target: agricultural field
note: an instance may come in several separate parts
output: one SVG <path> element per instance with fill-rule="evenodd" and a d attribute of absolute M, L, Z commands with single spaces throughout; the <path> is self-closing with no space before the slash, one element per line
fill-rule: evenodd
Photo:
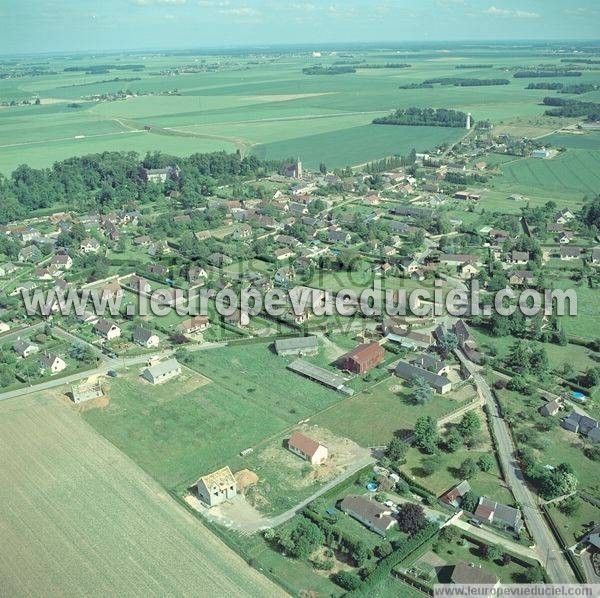
<path fill-rule="evenodd" d="M 0 572 L 4 593 L 15 596 L 32 595 L 62 596 L 66 594 L 91 596 L 176 595 L 194 594 L 199 585 L 210 586 L 217 595 L 273 596 L 284 594 L 265 577 L 248 566 L 129 459 L 87 425 L 63 398 L 42 393 L 0 403 L 0 431 L 3 438 L 0 499 L 3 506 Z"/>
<path fill-rule="evenodd" d="M 0 171 L 7 173 L 23 162 L 38 168 L 69 156 L 112 150 L 144 152 L 157 150 L 176 155 L 223 150 L 279 159 L 298 155 L 308 167 L 317 167 L 322 161 L 333 167 L 358 164 L 390 155 L 407 153 L 410 149 L 425 150 L 460 140 L 463 130 L 437 127 L 384 127 L 370 124 L 374 117 L 382 116 L 399 107 L 420 106 L 444 107 L 471 112 L 475 119 L 490 119 L 501 131 L 526 133 L 532 137 L 549 134 L 565 124 L 544 116 L 540 100 L 548 93 L 543 90 L 526 90 L 526 80 L 514 79 L 505 71 L 516 65 L 545 63 L 551 60 L 534 49 L 498 53 L 453 46 L 442 53 L 422 49 L 405 53 L 364 49 L 352 51 L 351 58 L 359 63 L 356 72 L 333 76 L 302 74 L 302 68 L 318 63 L 328 66 L 335 63 L 335 55 L 325 55 L 317 60 L 306 53 L 209 56 L 210 69 L 197 68 L 198 56 L 152 54 L 114 57 L 114 63 L 126 62 L 117 69 L 103 74 L 94 73 L 93 66 L 106 63 L 106 57 L 49 58 L 47 67 L 57 74 L 0 81 L 0 101 L 40 100 L 39 104 L 0 107 Z M 483 88 L 437 85 L 432 88 L 399 89 L 400 85 L 420 83 L 427 78 L 461 76 L 480 78 L 506 77 L 510 84 Z M 363 68 L 360 63 L 382 65 L 391 60 L 411 64 L 407 69 Z M 527 169 L 506 172 L 506 180 L 537 181 Z M 584 176 L 579 183 L 572 183 L 574 193 L 594 183 Z M 481 64 L 482 59 L 489 67 L 458 70 L 454 67 Z M 578 161 L 565 165 L 565 171 L 577 172 Z M 585 73 L 580 82 L 592 81 L 595 75 Z M 195 62 L 193 72 L 182 72 Z"/>
<path fill-rule="evenodd" d="M 597 144 L 594 150 L 588 149 L 584 150 L 571 148 L 551 159 L 522 158 L 503 165 L 501 176 L 494 181 L 494 189 L 510 192 L 517 190 L 524 195 L 545 195 L 559 198 L 564 195 L 580 200 L 586 195 L 592 195 L 597 192 L 600 182 L 600 149 Z"/>

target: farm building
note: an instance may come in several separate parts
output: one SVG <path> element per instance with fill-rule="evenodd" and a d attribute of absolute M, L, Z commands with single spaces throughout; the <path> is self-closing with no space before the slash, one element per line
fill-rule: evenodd
<path fill-rule="evenodd" d="M 374 342 L 361 344 L 351 351 L 340 357 L 339 361 L 341 369 L 353 372 L 359 374 L 366 372 L 374 367 L 383 361 L 385 357 L 385 351 L 378 342 Z"/>
<path fill-rule="evenodd" d="M 152 384 L 158 384 L 163 383 L 181 374 L 181 367 L 176 359 L 170 359 L 149 367 L 144 370 L 141 376 L 146 380 Z"/>
<path fill-rule="evenodd" d="M 352 394 L 352 389 L 345 388 L 346 379 L 321 367 L 314 365 L 304 360 L 298 359 L 289 364 L 286 368 L 310 379 L 318 382 L 330 388 L 344 392 L 348 394 Z"/>
<path fill-rule="evenodd" d="M 452 389 L 452 383 L 448 378 L 429 371 L 420 367 L 415 366 L 403 361 L 399 361 L 394 371 L 395 375 L 407 381 L 410 381 L 416 378 L 422 378 L 439 394 L 444 394 L 448 392 Z"/>
<path fill-rule="evenodd" d="M 314 465 L 319 465 L 325 462 L 328 457 L 328 449 L 326 446 L 299 432 L 294 432 L 288 441 L 288 449 L 295 454 Z"/>
<path fill-rule="evenodd" d="M 341 510 L 352 517 L 356 519 L 372 531 L 384 537 L 391 527 L 397 524 L 397 520 L 391 515 L 391 511 L 384 505 L 374 500 L 370 500 L 360 495 L 348 495 L 340 503 Z"/>
<path fill-rule="evenodd" d="M 198 498 L 211 507 L 222 503 L 233 498 L 237 495 L 237 483 L 229 467 L 226 466 L 216 471 L 201 477 L 196 483 Z"/>
<path fill-rule="evenodd" d="M 318 341 L 316 336 L 306 336 L 304 337 L 297 337 L 281 339 L 277 339 L 275 342 L 275 350 L 278 355 L 283 356 L 312 356 L 318 354 Z"/>
<path fill-rule="evenodd" d="M 150 330 L 144 328 L 139 326 L 133 330 L 132 337 L 133 341 L 137 344 L 143 347 L 150 348 L 154 347 L 158 347 L 160 340 L 157 334 Z"/>

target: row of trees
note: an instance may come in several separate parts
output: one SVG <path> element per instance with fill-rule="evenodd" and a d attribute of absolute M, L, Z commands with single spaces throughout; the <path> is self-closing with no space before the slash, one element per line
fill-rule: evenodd
<path fill-rule="evenodd" d="M 502 78 L 486 79 L 470 78 L 448 77 L 441 77 L 439 78 L 434 78 L 423 81 L 423 84 L 428 85 L 435 84 L 461 86 L 465 87 L 470 86 L 486 86 L 507 85 L 511 82 L 507 79 Z"/>

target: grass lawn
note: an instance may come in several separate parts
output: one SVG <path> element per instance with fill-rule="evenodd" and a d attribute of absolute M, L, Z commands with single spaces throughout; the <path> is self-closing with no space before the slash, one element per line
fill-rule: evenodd
<path fill-rule="evenodd" d="M 589 530 L 591 522 L 597 525 L 600 520 L 600 508 L 578 497 L 578 507 L 575 513 L 571 515 L 563 514 L 556 503 L 548 506 L 549 514 L 556 525 L 567 546 L 574 546 Z"/>
<path fill-rule="evenodd" d="M 468 398 L 461 392 L 456 400 L 453 393 L 442 396 L 436 396 L 426 405 L 416 405 L 410 400 L 409 390 L 399 379 L 391 377 L 373 386 L 318 415 L 312 421 L 352 440 L 363 446 L 378 446 L 388 443 L 396 432 L 411 431 L 417 419 L 422 415 L 429 415 L 436 419 L 458 408 Z"/>
<path fill-rule="evenodd" d="M 186 370 L 185 375 L 158 387 L 142 384 L 134 371 L 129 376 L 113 380 L 109 395 L 111 402 L 105 409 L 90 411 L 85 414 L 87 421 L 168 488 L 184 488 L 201 475 L 226 464 L 242 450 L 276 434 L 312 414 L 341 400 L 342 395 L 303 378 L 285 369 L 285 362 L 271 352 L 266 343 L 220 348 L 192 353 L 190 366 L 203 376 L 197 377 Z M 264 377 L 268 371 L 268 386 Z"/>
<path fill-rule="evenodd" d="M 422 467 L 424 461 L 431 458 L 416 448 L 410 448 L 406 456 L 406 464 L 402 467 L 405 472 L 436 495 L 439 495 L 458 483 L 463 479 L 458 471 L 461 464 L 467 457 L 476 461 L 480 456 L 491 453 L 491 439 L 488 432 L 483 413 L 478 411 L 482 425 L 482 442 L 478 447 L 470 448 L 464 446 L 454 453 L 440 451 L 440 464 L 437 470 L 429 476 L 425 476 Z M 473 490 L 476 494 L 490 498 L 509 505 L 514 504 L 514 499 L 502 479 L 498 465 L 494 461 L 494 466 L 490 472 L 480 472 L 473 478 L 469 480 Z"/>
<path fill-rule="evenodd" d="M 506 566 L 499 562 L 487 560 L 482 557 L 480 546 L 468 540 L 462 538 L 457 541 L 450 542 L 440 539 L 435 543 L 431 551 L 425 554 L 412 566 L 411 571 L 422 572 L 425 576 L 429 575 L 429 583 L 449 583 L 452 572 L 452 567 L 460 561 L 467 563 L 473 563 L 485 570 L 494 574 L 504 583 L 516 583 L 528 568 L 513 559 Z M 433 567 L 432 563 L 440 559 L 446 564 Z"/>
<path fill-rule="evenodd" d="M 565 462 L 572 465 L 579 481 L 580 487 L 600 496 L 600 483 L 597 472 L 597 463 L 584 456 L 583 451 L 585 444 L 581 437 L 560 427 L 558 420 L 571 410 L 567 407 L 566 411 L 554 417 L 556 425 L 550 432 L 540 432 L 541 436 L 548 440 L 542 448 L 536 450 L 543 464 L 556 465 Z M 523 429 L 533 429 L 538 410 L 543 403 L 541 399 L 536 395 L 529 397 L 503 389 L 496 391 L 503 409 L 508 409 L 511 413 L 512 426 L 515 433 Z"/>

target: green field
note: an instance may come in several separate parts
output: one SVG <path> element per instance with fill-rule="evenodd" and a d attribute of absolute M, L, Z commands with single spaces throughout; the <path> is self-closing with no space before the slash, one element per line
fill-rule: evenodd
<path fill-rule="evenodd" d="M 143 386 L 135 374 L 113 380 L 109 391 L 110 405 L 104 409 L 88 411 L 84 415 L 87 421 L 167 488 L 185 487 L 203 474 L 225 465 L 242 450 L 286 429 L 303 419 L 341 400 L 344 396 L 301 377 L 285 369 L 286 362 L 272 353 L 265 343 L 194 352 L 190 367 L 204 375 L 200 377 L 186 369 L 183 376 L 157 387 Z M 266 371 L 269 383 L 265 385 Z"/>
<path fill-rule="evenodd" d="M 0 574 L 3 594 L 14 596 L 42 595 L 47 596 L 84 596 L 194 595 L 202 587 L 210 587 L 213 595 L 258 596 L 284 595 L 282 591 L 243 561 L 122 453 L 89 427 L 64 399 L 38 394 L 3 402 L 0 406 L 0 431 L 2 438 L 0 481 L 0 500 L 2 504 L 2 543 L 0 547 Z"/>
<path fill-rule="evenodd" d="M 506 75 L 505 69 L 524 64 L 538 64 L 550 60 L 535 48 L 506 52 L 455 46 L 444 53 L 419 50 L 397 57 L 385 51 L 363 49 L 351 52 L 354 59 L 381 65 L 393 58 L 411 64 L 406 69 L 360 68 L 354 73 L 335 76 L 305 76 L 301 69 L 315 60 L 307 53 L 206 57 L 213 67 L 203 72 L 180 73 L 175 70 L 199 61 L 197 56 L 147 54 L 126 59 L 146 66 L 141 70 L 118 70 L 105 74 L 65 71 L 64 67 L 104 65 L 107 57 L 48 58 L 47 65 L 57 74 L 0 80 L 0 101 L 41 98 L 41 105 L 0 107 L 0 171 L 6 173 L 22 162 L 39 167 L 73 155 L 118 149 L 142 152 L 157 150 L 178 155 L 224 149 L 277 158 L 299 155 L 308 166 L 314 167 L 323 161 L 332 167 L 356 164 L 388 155 L 406 153 L 413 147 L 421 151 L 458 140 L 464 131 L 426 127 L 389 127 L 370 125 L 371 120 L 399 107 L 424 106 L 451 108 L 471 112 L 475 119 L 491 119 L 499 129 L 525 131 L 532 136 L 546 134 L 557 128 L 555 120 L 544 116 L 540 100 L 548 93 L 543 90 L 525 90 L 526 82 Z M 509 77 L 510 84 L 483 88 L 437 85 L 431 89 L 399 89 L 400 85 L 419 83 L 428 78 L 448 76 L 497 77 Z M 100 100 L 93 94 L 114 94 L 122 89 L 134 94 L 122 99 Z M 491 67 L 455 71 L 455 65 L 490 63 Z M 324 55 L 320 62 L 333 65 L 337 57 Z M 580 82 L 595 81 L 593 73 L 585 73 Z M 573 183 L 576 192 L 594 182 Z M 146 124 L 152 128 L 149 132 L 139 132 Z M 115 76 L 131 81 L 114 81 Z M 516 173 L 517 178 L 530 175 Z"/>
<path fill-rule="evenodd" d="M 392 376 L 341 404 L 331 408 L 311 420 L 339 435 L 347 436 L 362 446 L 378 446 L 388 443 L 397 431 L 406 432 L 411 430 L 420 415 L 429 415 L 436 419 L 458 408 L 465 400 L 465 396 L 473 398 L 467 388 L 458 392 L 456 397 L 451 396 L 455 393 L 441 397 L 436 395 L 427 405 L 416 405 L 410 400 L 409 389 L 404 388 L 399 392 L 394 388 L 401 385 L 401 381 Z"/>
<path fill-rule="evenodd" d="M 579 199 L 586 195 L 592 195 L 597 192 L 600 186 L 600 148 L 597 144 L 594 150 L 570 149 L 549 160 L 530 158 L 523 158 L 502 166 L 502 174 L 494 183 L 494 188 L 512 193 L 517 192 L 527 195 L 542 194 L 547 194 L 552 197 L 566 195 Z"/>

